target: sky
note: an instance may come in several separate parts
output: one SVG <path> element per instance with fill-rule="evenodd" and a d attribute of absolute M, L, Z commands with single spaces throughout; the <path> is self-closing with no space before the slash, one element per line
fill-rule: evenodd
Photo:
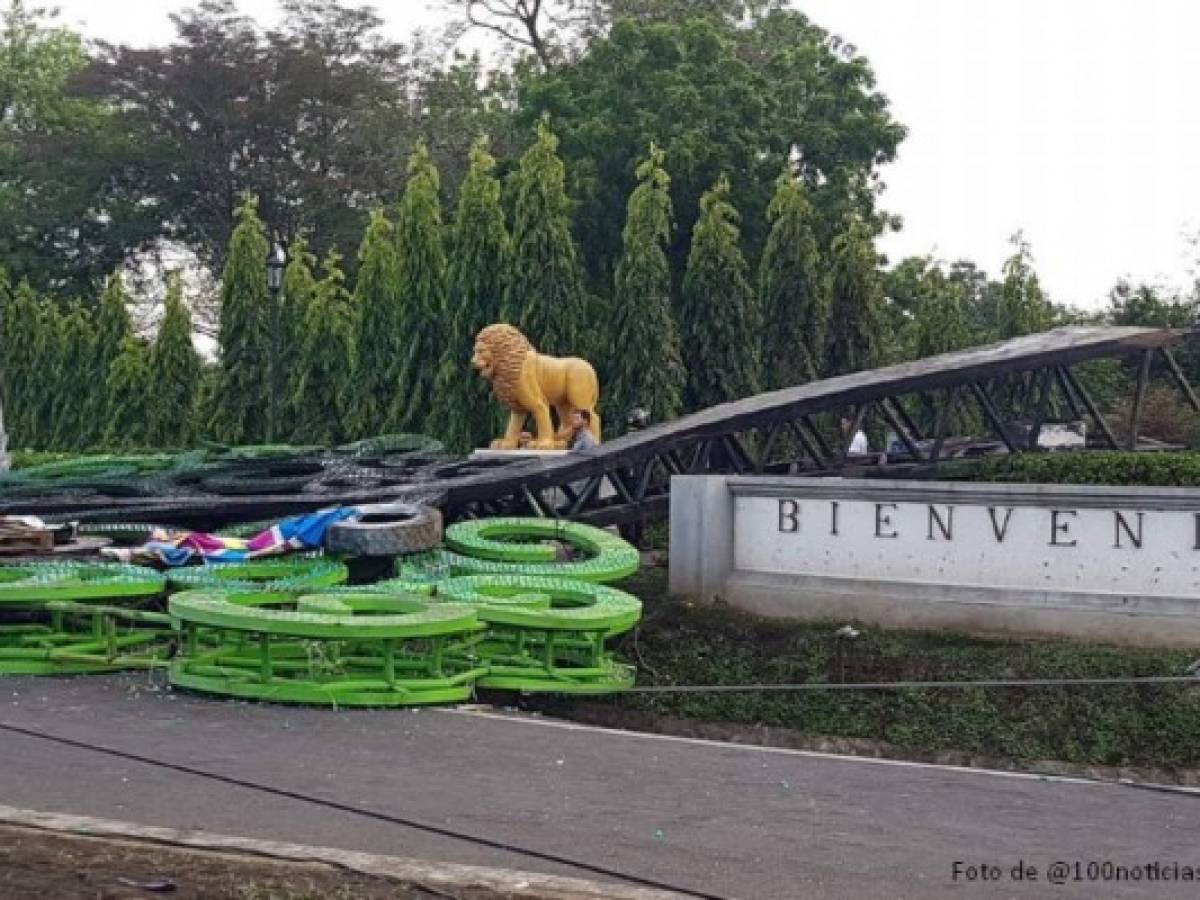
<path fill-rule="evenodd" d="M 1185 290 L 1200 269 L 1200 250 L 1190 240 L 1200 232 L 1200 125 L 1193 94 L 1200 81 L 1200 3 L 1195 0 L 794 0 L 793 6 L 855 46 L 872 62 L 880 89 L 891 101 L 894 116 L 910 129 L 896 162 L 883 168 L 883 207 L 904 218 L 903 230 L 884 239 L 880 247 L 893 262 L 912 254 L 950 261 L 969 257 L 996 277 L 1012 249 L 1008 239 L 1020 228 L 1032 246 L 1036 268 L 1052 300 L 1097 309 L 1119 277 Z M 91 37 L 137 45 L 166 42 L 174 35 L 167 14 L 193 4 L 172 0 L 57 0 L 64 21 Z M 380 0 L 375 4 L 395 37 L 443 23 L 446 15 L 427 0 Z M 269 23 L 276 14 L 275 0 L 240 0 L 245 14 Z"/>

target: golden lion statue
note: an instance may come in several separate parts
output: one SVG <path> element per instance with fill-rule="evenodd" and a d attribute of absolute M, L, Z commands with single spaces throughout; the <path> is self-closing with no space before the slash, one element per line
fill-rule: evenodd
<path fill-rule="evenodd" d="M 504 436 L 491 442 L 495 449 L 515 449 L 519 447 L 527 417 L 533 416 L 536 426 L 536 436 L 528 445 L 531 449 L 561 449 L 566 447 L 571 433 L 570 417 L 576 410 L 585 410 L 591 415 L 590 430 L 599 443 L 602 428 L 595 408 L 599 398 L 599 385 L 595 371 L 587 361 L 577 358 L 558 358 L 540 354 L 517 328 L 504 324 L 494 324 L 483 329 L 476 338 L 472 363 L 482 377 L 491 383 L 496 397 L 511 413 Z M 550 412 L 553 407 L 557 417 L 558 431 L 554 429 Z"/>

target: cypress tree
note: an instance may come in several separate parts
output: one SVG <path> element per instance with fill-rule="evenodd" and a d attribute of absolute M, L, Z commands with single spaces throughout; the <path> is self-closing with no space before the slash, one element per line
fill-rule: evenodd
<path fill-rule="evenodd" d="M 831 243 L 831 282 L 832 304 L 827 353 L 828 366 L 825 375 L 837 375 L 866 369 L 875 365 L 880 351 L 878 337 L 880 331 L 882 291 L 877 265 L 877 258 L 871 236 L 865 224 L 855 218 L 845 231 L 835 237 Z"/>
<path fill-rule="evenodd" d="M 355 324 L 350 295 L 344 284 L 345 280 L 337 253 L 332 250 L 323 264 L 324 273 L 304 318 L 304 338 L 292 395 L 298 439 L 307 442 L 329 445 L 343 442 L 348 432 L 347 425 L 354 402 L 353 381 L 356 360 L 355 345 Z"/>
<path fill-rule="evenodd" d="M 70 305 L 65 313 L 60 315 L 56 324 L 58 337 L 58 356 L 53 389 L 51 447 L 58 450 L 73 451 L 84 449 L 93 429 L 89 420 L 89 413 L 97 405 L 93 398 L 98 391 L 87 374 L 95 354 L 95 338 L 92 318 L 79 302 Z"/>
<path fill-rule="evenodd" d="M 49 377 L 57 360 L 49 357 L 47 307 L 37 296 L 27 282 L 22 282 L 13 292 L 5 310 L 3 357 L 6 411 L 11 446 L 33 448 L 41 446 L 41 421 L 50 386 Z"/>
<path fill-rule="evenodd" d="M 4 409 L 10 402 L 11 366 L 6 357 L 11 342 L 8 332 L 12 301 L 11 284 L 5 269 L 0 266 L 0 471 L 8 471 L 10 464 L 10 458 L 8 452 L 8 431 L 5 424 Z"/>
<path fill-rule="evenodd" d="M 355 378 L 356 397 L 352 430 L 362 437 L 381 432 L 398 384 L 402 356 L 406 348 L 402 322 L 403 297 L 394 227 L 382 209 L 376 209 L 372 214 L 358 254 L 359 266 L 355 288 L 354 301 L 358 316 L 358 363 Z"/>
<path fill-rule="evenodd" d="M 665 152 L 651 144 L 649 156 L 637 169 L 638 184 L 629 200 L 623 238 L 623 253 L 615 274 L 615 316 L 612 338 L 613 364 L 608 367 L 612 375 L 604 395 L 609 420 L 623 424 L 624 415 L 635 406 L 647 409 L 653 421 L 667 421 L 680 413 L 686 375 L 683 367 L 678 331 L 673 317 L 670 266 L 663 248 L 669 244 L 673 228 L 673 212 L 669 193 L 670 179 L 663 167 Z"/>
<path fill-rule="evenodd" d="M 196 394 L 191 432 L 198 438 L 208 439 L 212 437 L 212 424 L 217 421 L 220 405 L 220 391 L 223 380 L 223 375 L 219 365 L 202 361 Z"/>
<path fill-rule="evenodd" d="M 310 252 L 306 239 L 299 235 L 289 247 L 288 262 L 283 277 L 281 293 L 279 325 L 281 332 L 276 363 L 276 392 L 275 404 L 278 414 L 277 432 L 273 439 L 285 439 L 294 433 L 296 422 L 294 400 L 296 374 L 304 364 L 305 320 L 315 298 L 317 283 L 313 273 L 316 266 L 316 257 Z"/>
<path fill-rule="evenodd" d="M 8 465 L 7 449 L 8 445 L 8 434 L 11 429 L 11 407 L 15 385 L 13 361 L 10 356 L 14 345 L 13 331 L 16 324 L 13 320 L 13 290 L 5 268 L 0 267 L 0 441 L 3 445 L 0 449 L 0 470 L 6 469 Z M 10 418 L 7 428 L 4 423 L 4 409 L 10 409 Z"/>
<path fill-rule="evenodd" d="M 553 354 L 583 354 L 581 340 L 588 332 L 587 312 L 588 302 L 578 251 L 571 234 L 570 205 L 565 188 L 565 168 L 557 153 L 558 140 L 544 120 L 538 128 L 536 141 L 523 156 L 514 177 L 515 197 L 515 216 L 513 230 L 513 269 L 505 295 L 502 319 L 516 323 L 540 350 Z"/>
<path fill-rule="evenodd" d="M 56 450 L 55 441 L 57 408 L 58 404 L 57 396 L 65 366 L 66 349 L 66 318 L 56 303 L 44 296 L 37 299 L 37 324 L 34 336 L 36 343 L 34 377 L 31 387 L 30 405 L 34 426 L 32 444 L 36 449 Z"/>
<path fill-rule="evenodd" d="M 695 410 L 753 395 L 760 389 L 761 315 L 757 299 L 747 279 L 748 267 L 739 246 L 738 214 L 729 201 L 729 181 L 723 176 L 701 199 L 701 212 L 694 231 L 682 292 L 680 330 L 687 375 L 686 402 L 689 409 Z"/>
<path fill-rule="evenodd" d="M 788 171 L 778 181 L 775 195 L 768 209 L 771 230 L 761 259 L 759 273 L 759 295 L 766 322 L 764 346 L 764 387 L 771 390 L 800 384 L 818 377 L 824 357 L 825 339 L 829 322 L 829 295 L 821 274 L 818 248 L 813 229 L 812 210 L 802 183 Z"/>
<path fill-rule="evenodd" d="M 157 447 L 185 447 L 192 438 L 193 417 L 200 373 L 200 361 L 192 341 L 192 319 L 184 300 L 182 281 L 177 272 L 169 276 L 163 319 L 149 359 L 152 396 L 150 441 Z"/>
<path fill-rule="evenodd" d="M 397 224 L 399 279 L 404 295 L 400 307 L 401 363 L 387 422 L 387 431 L 419 431 L 440 406 L 432 396 L 433 384 L 443 355 L 445 332 L 447 266 L 439 192 L 439 175 L 423 142 L 418 145 L 409 162 L 409 178 L 400 207 Z"/>
<path fill-rule="evenodd" d="M 257 214 L 257 198 L 247 197 L 236 211 L 238 223 L 233 232 L 222 281 L 219 329 L 220 361 L 223 377 L 215 430 L 222 439 L 234 443 L 257 441 L 263 436 L 268 412 L 270 367 L 268 358 L 270 345 L 268 303 L 264 266 L 268 251 L 268 244 L 262 223 Z"/>
<path fill-rule="evenodd" d="M 495 432 L 499 415 L 486 383 L 469 365 L 475 337 L 482 328 L 499 321 L 500 305 L 511 262 L 511 245 L 501 201 L 501 185 L 493 175 L 496 160 L 488 153 L 486 141 L 480 140 L 472 147 L 469 171 L 462 185 L 451 242 L 453 249 L 448 268 L 448 336 L 433 396 L 444 417 L 438 436 L 453 450 L 463 452 L 485 445 Z"/>
<path fill-rule="evenodd" d="M 134 337 L 127 337 L 123 343 L 121 351 L 113 362 L 106 382 L 107 408 L 111 411 L 103 443 L 108 447 L 120 450 L 144 448 L 148 443 L 148 427 L 150 419 L 147 408 L 147 399 L 152 389 L 148 349 Z"/>
<path fill-rule="evenodd" d="M 90 444 L 100 442 L 106 433 L 109 414 L 105 384 L 113 362 L 120 353 L 124 340 L 133 334 L 128 308 L 128 299 L 120 273 L 115 273 L 108 279 L 101 298 L 96 316 L 95 349 L 90 368 L 89 389 L 90 394 L 89 417 L 86 440 Z"/>

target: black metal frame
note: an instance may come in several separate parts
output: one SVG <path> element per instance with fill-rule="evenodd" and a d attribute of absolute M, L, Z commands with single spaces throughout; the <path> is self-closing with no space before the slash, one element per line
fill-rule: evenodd
<path fill-rule="evenodd" d="M 668 515 L 670 480 L 675 476 L 727 473 L 789 473 L 816 476 L 891 468 L 901 472 L 928 467 L 947 457 L 986 452 L 1022 453 L 1037 446 L 1038 434 L 1057 409 L 1092 420 L 1099 444 L 1117 450 L 1121 443 L 1073 369 L 1081 363 L 1105 358 L 1133 358 L 1139 363 L 1126 447 L 1137 447 L 1142 408 L 1156 359 L 1198 414 L 1200 401 L 1169 350 L 1192 333 L 1148 328 L 1062 328 L 1003 343 L 807 384 L 719 406 L 607 442 L 594 450 L 520 462 L 481 472 L 364 495 L 222 498 L 172 509 L 161 501 L 77 500 L 66 508 L 23 509 L 19 503 L 0 506 L 3 512 L 80 513 L 80 519 L 167 521 L 182 524 L 259 519 L 337 503 L 373 502 L 437 493 L 448 520 L 500 515 L 560 517 L 603 525 L 635 526 Z M 849 436 L 837 436 L 837 417 L 849 414 L 856 430 L 872 412 L 889 426 L 907 450 L 902 454 L 850 455 Z M 949 433 L 954 414 L 971 403 L 996 437 L 988 440 L 955 439 Z M 1032 422 L 1027 435 L 1017 435 L 1010 426 L 1017 420 Z"/>

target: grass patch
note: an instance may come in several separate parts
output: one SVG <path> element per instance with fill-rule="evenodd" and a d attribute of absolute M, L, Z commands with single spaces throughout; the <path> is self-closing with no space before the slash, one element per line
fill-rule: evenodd
<path fill-rule="evenodd" d="M 951 689 L 849 692 L 648 695 L 626 694 L 605 702 L 664 717 L 785 727 L 813 736 L 880 740 L 920 753 L 953 751 L 1018 760 L 1059 760 L 1082 765 L 1200 767 L 1200 688 L 1186 685 L 1047 688 Z M 626 636 L 618 647 L 624 657 L 639 664 L 639 684 L 709 684 L 1009 679 L 1181 675 L 1200 651 L 1124 648 L 1046 639 L 997 639 L 942 632 L 887 630 L 856 624 L 861 635 L 849 640 L 834 634 L 845 621 L 814 623 L 759 618 L 721 605 L 689 605 L 666 596 L 666 571 L 651 568 L 624 585 L 646 601 L 646 615 L 638 630 Z"/>

